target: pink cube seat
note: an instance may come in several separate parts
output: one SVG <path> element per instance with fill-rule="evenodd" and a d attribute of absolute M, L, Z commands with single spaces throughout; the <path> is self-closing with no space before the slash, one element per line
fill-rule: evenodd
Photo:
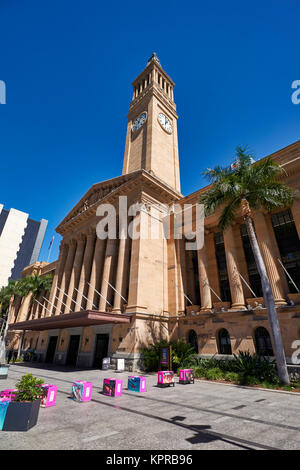
<path fill-rule="evenodd" d="M 41 405 L 43 407 L 47 407 L 54 406 L 56 401 L 57 389 L 59 388 L 55 385 L 47 384 L 42 384 L 41 386 L 42 390 Z"/>
<path fill-rule="evenodd" d="M 194 373 L 193 369 L 181 369 L 179 372 L 179 383 L 186 384 L 194 383 Z"/>
<path fill-rule="evenodd" d="M 158 381 L 157 385 L 160 387 L 173 386 L 174 388 L 175 384 L 175 376 L 173 371 L 159 371 L 158 374 Z"/>
<path fill-rule="evenodd" d="M 16 395 L 17 390 L 15 389 L 5 389 L 0 392 L 0 398 L 5 398 L 6 400 L 13 401 Z"/>
<path fill-rule="evenodd" d="M 108 396 L 112 396 L 116 397 L 117 396 L 121 396 L 122 394 L 123 381 L 120 379 L 108 378 L 104 378 L 103 385 L 103 393 Z"/>
<path fill-rule="evenodd" d="M 71 398 L 77 401 L 84 402 L 90 401 L 91 400 L 93 384 L 91 382 L 81 381 L 74 381 L 72 385 L 72 393 Z"/>
<path fill-rule="evenodd" d="M 128 390 L 132 391 L 141 392 L 146 392 L 146 377 L 142 376 L 129 376 L 128 379 Z"/>

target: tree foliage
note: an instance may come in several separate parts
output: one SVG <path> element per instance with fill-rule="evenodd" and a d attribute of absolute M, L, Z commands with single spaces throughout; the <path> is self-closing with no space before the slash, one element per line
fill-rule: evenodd
<path fill-rule="evenodd" d="M 213 169 L 208 169 L 203 173 L 213 185 L 200 197 L 200 202 L 204 204 L 206 216 L 214 213 L 220 206 L 222 210 L 219 220 L 219 226 L 221 230 L 225 230 L 234 220 L 241 207 L 242 200 L 246 200 L 249 205 L 250 209 L 256 210 L 263 209 L 270 211 L 280 208 L 291 206 L 293 199 L 293 191 L 283 183 L 277 180 L 284 169 L 270 158 L 266 158 L 261 161 L 250 164 L 253 160 L 252 154 L 248 152 L 246 147 L 237 147 L 235 163 L 233 166 L 223 167 L 217 166 Z"/>

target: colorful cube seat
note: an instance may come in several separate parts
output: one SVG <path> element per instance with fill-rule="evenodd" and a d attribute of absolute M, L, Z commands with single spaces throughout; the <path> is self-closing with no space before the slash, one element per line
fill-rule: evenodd
<path fill-rule="evenodd" d="M 108 396 L 121 396 L 122 394 L 122 390 L 123 382 L 121 379 L 105 378 L 103 382 L 103 393 Z"/>
<path fill-rule="evenodd" d="M 14 399 L 16 395 L 17 390 L 15 389 L 5 389 L 0 392 L 0 396 L 1 400 L 3 398 L 9 401 L 15 400 Z"/>
<path fill-rule="evenodd" d="M 55 405 L 57 392 L 58 387 L 55 385 L 46 384 L 42 384 L 41 389 L 42 389 L 41 404 L 42 407 L 48 407 L 53 406 Z"/>
<path fill-rule="evenodd" d="M 84 402 L 90 401 L 91 400 L 92 392 L 92 388 L 93 384 L 91 382 L 81 381 L 75 381 L 72 385 L 72 393 L 71 398 L 77 401 Z"/>
<path fill-rule="evenodd" d="M 173 371 L 159 371 L 158 374 L 158 384 L 156 384 L 160 387 L 173 386 L 174 388 L 175 384 L 175 376 Z"/>
<path fill-rule="evenodd" d="M 142 376 L 129 376 L 128 379 L 128 390 L 132 391 L 141 392 L 146 392 L 146 377 Z"/>
<path fill-rule="evenodd" d="M 181 369 L 179 372 L 179 383 L 183 384 L 187 384 L 194 383 L 194 373 L 193 369 Z"/>

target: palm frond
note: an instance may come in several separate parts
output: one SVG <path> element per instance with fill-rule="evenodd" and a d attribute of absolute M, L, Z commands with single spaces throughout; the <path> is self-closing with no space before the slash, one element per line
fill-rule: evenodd
<path fill-rule="evenodd" d="M 241 200 L 238 196 L 237 198 L 232 200 L 231 202 L 226 205 L 221 214 L 219 220 L 219 226 L 222 231 L 226 230 L 227 227 L 231 225 L 234 220 L 235 219 L 237 210 L 240 208 L 241 202 Z"/>

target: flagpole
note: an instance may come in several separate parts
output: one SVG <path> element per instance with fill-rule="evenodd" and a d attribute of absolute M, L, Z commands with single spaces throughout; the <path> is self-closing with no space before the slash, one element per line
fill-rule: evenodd
<path fill-rule="evenodd" d="M 52 249 L 54 238 L 54 236 L 53 236 L 50 243 L 48 257 L 47 261 L 49 264 L 49 261 Z"/>

